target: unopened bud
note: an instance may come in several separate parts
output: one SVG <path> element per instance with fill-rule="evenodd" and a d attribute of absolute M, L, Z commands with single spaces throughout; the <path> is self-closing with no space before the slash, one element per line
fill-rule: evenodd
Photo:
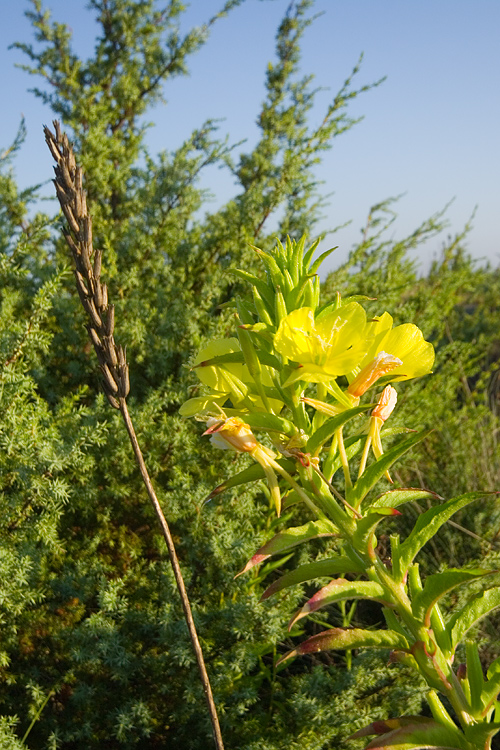
<path fill-rule="evenodd" d="M 371 414 L 372 417 L 377 417 L 385 422 L 385 421 L 391 414 L 395 407 L 397 400 L 397 392 L 391 385 L 387 385 L 384 389 L 375 408 L 373 410 Z"/>

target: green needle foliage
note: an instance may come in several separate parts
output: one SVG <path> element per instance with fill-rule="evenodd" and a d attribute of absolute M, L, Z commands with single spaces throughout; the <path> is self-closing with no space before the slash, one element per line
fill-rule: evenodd
<path fill-rule="evenodd" d="M 233 578 L 259 546 L 287 526 L 287 508 L 279 521 L 271 517 L 265 482 L 237 485 L 203 503 L 228 474 L 225 454 L 218 458 L 177 410 L 187 398 L 202 395 L 191 367 L 197 353 L 212 338 L 224 338 L 234 327 L 232 300 L 246 285 L 231 270 L 259 273 L 260 262 L 250 243 L 270 252 L 277 236 L 316 234 L 322 207 L 313 168 L 334 139 L 355 124 L 348 114 L 348 102 L 371 86 L 357 86 L 352 75 L 315 125 L 310 117 L 315 95 L 310 77 L 300 76 L 300 42 L 310 25 L 311 2 L 294 2 L 277 32 L 277 55 L 268 68 L 257 143 L 242 154 L 219 135 L 215 122 L 201 123 L 176 151 L 148 154 L 144 140 L 150 106 L 160 101 L 171 77 L 186 73 L 191 55 L 207 42 L 220 13 L 202 28 L 180 35 L 182 4 L 172 1 L 164 8 L 150 0 L 92 0 L 88 8 L 99 23 L 94 53 L 84 61 L 73 52 L 70 32 L 34 1 L 30 12 L 35 41 L 21 45 L 41 96 L 71 135 L 86 175 L 95 247 L 103 250 L 103 270 L 116 306 L 116 333 L 127 347 L 131 381 L 130 404 L 151 475 L 172 528 L 211 679 L 227 749 L 263 750 L 336 748 L 361 725 L 386 717 L 419 713 L 426 689 L 408 668 L 387 666 L 387 651 L 352 651 L 350 671 L 341 652 L 307 656 L 281 672 L 274 667 L 276 651 L 294 647 L 285 625 L 305 599 L 300 586 L 279 592 L 272 607 L 258 602 L 269 584 L 290 570 L 331 557 L 334 543 L 330 537 L 292 548 L 245 576 Z M 99 381 L 58 220 L 36 213 L 36 189 L 19 191 L 9 165 L 10 150 L 0 172 L 0 504 L 0 715 L 0 737 L 4 747 L 16 749 L 49 694 L 53 692 L 24 742 L 29 748 L 175 748 L 203 750 L 211 745 L 211 731 L 172 574 L 119 418 L 99 391 Z M 383 297 L 397 324 L 411 319 L 434 344 L 438 355 L 432 378 L 401 386 L 395 428 L 435 428 L 432 436 L 406 454 L 394 479 L 403 486 L 430 487 L 445 497 L 498 486 L 498 271 L 474 266 L 464 251 L 465 236 L 450 240 L 427 277 L 419 278 L 408 255 L 443 228 L 443 216 L 436 216 L 403 241 L 388 240 L 383 230 L 389 204 L 376 206 L 351 260 L 326 280 L 322 298 L 333 301 L 336 293 Z M 498 568 L 495 534 L 500 527 L 498 503 L 491 499 L 453 517 L 477 537 L 445 524 L 419 557 L 424 575 L 471 561 L 475 567 Z M 217 164 L 231 171 L 237 184 L 232 200 L 210 213 L 198 181 L 205 167 Z M 329 626 L 342 627 L 350 611 L 334 606 L 296 623 L 305 640 Z M 476 634 L 486 664 L 500 655 L 495 620 L 482 621 Z M 381 608 L 362 601 L 350 616 L 352 627 L 382 629 Z M 429 500 L 426 495 L 405 506 L 409 530 Z M 466 603 L 459 589 L 444 596 L 444 608 Z M 232 475 L 248 466 L 234 453 Z M 221 13 L 231 12 L 238 2 L 221 3 Z M 307 600 L 315 592 L 304 583 Z"/>

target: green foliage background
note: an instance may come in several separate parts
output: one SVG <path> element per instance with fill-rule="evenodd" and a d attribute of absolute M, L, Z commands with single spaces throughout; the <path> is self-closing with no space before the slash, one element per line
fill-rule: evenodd
<path fill-rule="evenodd" d="M 130 406 L 162 505 L 171 522 L 213 685 L 227 748 L 258 750 L 337 748 L 352 731 L 377 718 L 420 711 L 423 687 L 405 669 L 386 665 L 387 653 L 355 653 L 350 672 L 341 653 L 304 659 L 275 674 L 273 657 L 290 646 L 285 623 L 304 595 L 302 589 L 259 605 L 269 567 L 235 581 L 234 575 L 279 522 L 271 519 L 262 486 L 231 492 L 203 507 L 203 501 L 212 488 L 246 459 L 219 456 L 200 439 L 201 430 L 177 417 L 178 406 L 197 391 L 189 360 L 209 337 L 225 335 L 231 325 L 231 312 L 225 305 L 239 289 L 230 268 L 259 269 L 250 242 L 270 251 L 276 237 L 318 234 L 322 203 L 313 172 L 322 152 L 354 124 L 346 109 L 351 100 L 372 86 L 356 87 L 356 67 L 316 127 L 309 119 L 315 91 L 299 71 L 300 40 L 310 23 L 312 2 L 299 0 L 291 6 L 278 31 L 276 57 L 267 71 L 267 95 L 258 118 L 260 137 L 254 148 L 238 155 L 219 135 L 214 122 L 202 123 L 176 151 L 150 155 L 144 146 L 145 116 L 172 77 L 186 74 L 189 57 L 206 42 L 215 19 L 182 37 L 178 29 L 183 4 L 172 0 L 162 14 L 153 0 L 91 0 L 88 7 L 100 24 L 93 57 L 84 61 L 73 54 L 69 30 L 51 19 L 36 0 L 30 12 L 35 42 L 19 45 L 28 57 L 27 69 L 41 81 L 35 93 L 48 103 L 71 135 L 85 172 L 96 245 L 104 250 L 104 273 L 116 306 L 117 335 L 128 348 L 132 386 Z M 211 745 L 211 732 L 172 574 L 119 417 L 99 394 L 98 379 L 58 219 L 39 213 L 36 188 L 19 191 L 10 162 L 23 140 L 23 125 L 10 151 L 3 153 L 0 193 L 0 748 L 16 748 L 49 691 L 53 692 L 25 742 L 31 748 L 175 748 L 201 750 Z M 412 259 L 422 242 L 442 234 L 446 218 L 438 213 L 405 239 L 388 239 L 394 205 L 388 200 L 371 209 L 361 241 L 345 264 L 325 279 L 324 295 L 339 291 L 378 297 L 397 323 L 412 320 L 437 347 L 435 375 L 401 388 L 397 421 L 413 428 L 434 427 L 434 434 L 401 465 L 396 479 L 409 486 L 426 486 L 446 497 L 473 489 L 495 489 L 499 484 L 499 270 L 475 265 L 463 250 L 467 232 L 444 240 L 442 257 L 422 279 Z M 475 536 L 449 525 L 423 555 L 424 570 L 497 556 L 498 502 L 492 499 L 455 519 Z M 234 197 L 216 212 L 208 212 L 198 178 L 213 163 L 229 168 L 237 184 Z M 488 660 L 500 653 L 492 620 L 479 631 Z M 364 626 L 379 623 L 379 612 L 362 606 L 355 615 Z M 326 546 L 297 551 L 289 564 L 326 552 Z M 324 615 L 304 626 L 309 633 L 324 628 Z M 228 0 L 219 17 L 242 1 Z M 332 610 L 328 622 L 339 623 L 340 613 Z"/>

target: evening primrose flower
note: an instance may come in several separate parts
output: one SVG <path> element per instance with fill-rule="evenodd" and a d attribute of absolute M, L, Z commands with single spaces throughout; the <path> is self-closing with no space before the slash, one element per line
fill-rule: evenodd
<path fill-rule="evenodd" d="M 433 365 L 435 356 L 433 344 L 424 340 L 422 332 L 415 324 L 405 324 L 392 328 L 392 317 L 386 312 L 381 316 L 367 324 L 367 331 L 370 335 L 372 340 L 360 365 L 361 369 L 349 385 L 348 392 L 353 398 L 358 398 L 381 377 L 389 375 L 391 381 L 411 379 L 429 374 Z"/>
<path fill-rule="evenodd" d="M 366 317 L 364 309 L 357 302 L 353 302 L 315 318 L 312 308 L 308 307 L 299 308 L 282 319 L 274 338 L 275 349 L 284 357 L 301 365 L 289 377 L 285 385 L 301 380 L 309 382 L 328 384 L 337 377 L 351 372 L 359 363 L 366 353 L 365 333 Z"/>

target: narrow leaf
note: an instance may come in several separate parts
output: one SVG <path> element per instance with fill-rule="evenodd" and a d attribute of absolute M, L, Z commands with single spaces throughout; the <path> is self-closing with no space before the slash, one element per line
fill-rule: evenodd
<path fill-rule="evenodd" d="M 477 750 L 477 746 L 472 747 L 458 732 L 454 732 L 447 728 L 441 726 L 435 722 L 424 725 L 415 722 L 373 740 L 366 746 L 365 750 Z"/>
<path fill-rule="evenodd" d="M 316 273 L 321 265 L 325 259 L 331 255 L 338 247 L 338 245 L 324 252 L 317 258 L 310 268 L 309 273 L 312 275 Z"/>
<path fill-rule="evenodd" d="M 305 253 L 303 257 L 303 264 L 304 272 L 308 272 L 310 263 L 315 252 L 320 242 L 320 238 L 318 238 L 308 249 Z"/>
<path fill-rule="evenodd" d="M 248 282 L 258 290 L 261 296 L 270 306 L 272 308 L 274 304 L 274 296 L 272 291 L 265 282 L 258 278 L 252 274 L 240 269 L 231 269 L 227 272 L 232 275 L 236 276 Z"/>
<path fill-rule="evenodd" d="M 431 508 L 422 514 L 418 519 L 414 528 L 408 537 L 399 547 L 399 553 L 400 569 L 403 574 L 407 569 L 414 558 L 422 548 L 435 534 L 444 523 L 457 511 L 478 499 L 485 497 L 488 493 L 472 492 L 474 493 L 467 493 L 449 500 L 442 504 Z"/>
<path fill-rule="evenodd" d="M 374 508 L 382 506 L 386 506 L 395 508 L 404 503 L 425 499 L 442 500 L 440 496 L 433 492 L 428 490 L 417 488 L 404 488 L 402 489 L 390 490 L 381 495 L 372 502 L 370 507 Z"/>
<path fill-rule="evenodd" d="M 390 630 L 373 630 L 333 628 L 313 636 L 282 657 L 277 663 L 278 664 L 296 656 L 328 650 L 343 650 L 357 648 L 377 648 L 408 649 L 408 641 L 398 633 Z"/>
<path fill-rule="evenodd" d="M 381 602 L 387 606 L 387 601 L 384 600 L 385 593 L 384 589 L 380 584 L 370 581 L 351 581 L 342 578 L 335 579 L 321 589 L 294 615 L 289 624 L 288 629 L 290 630 L 297 621 L 316 611 L 336 602 L 348 599 L 366 599 L 375 600 Z"/>
<path fill-rule="evenodd" d="M 247 483 L 265 479 L 265 474 L 264 470 L 260 464 L 255 463 L 232 477 L 227 479 L 213 490 L 206 499 L 209 500 L 228 489 Z M 289 473 L 293 474 L 296 470 L 295 461 L 288 459 L 278 459 L 277 462 Z"/>
<path fill-rule="evenodd" d="M 331 522 L 326 519 L 321 519 L 317 521 L 311 521 L 299 527 L 293 527 L 279 533 L 259 549 L 240 572 L 235 577 L 241 575 L 262 562 L 270 556 L 276 554 L 280 554 L 291 549 L 305 541 L 321 537 L 335 536 L 338 531 Z"/>
<path fill-rule="evenodd" d="M 333 417 L 327 419 L 321 427 L 317 429 L 313 435 L 308 440 L 306 451 L 314 455 L 325 442 L 341 427 L 347 422 L 356 416 L 362 413 L 374 405 L 369 405 L 360 406 L 348 409 Z"/>
<path fill-rule="evenodd" d="M 397 460 L 415 445 L 429 435 L 431 431 L 427 430 L 414 434 L 410 437 L 400 442 L 385 453 L 376 461 L 365 470 L 352 489 L 348 494 L 347 500 L 357 508 L 367 494 L 393 464 Z"/>
<path fill-rule="evenodd" d="M 476 569 L 463 570 L 461 569 L 448 569 L 442 572 L 428 576 L 426 579 L 422 592 L 415 597 L 413 604 L 413 610 L 417 618 L 424 618 L 426 628 L 430 626 L 430 617 L 433 607 L 444 594 L 456 587 L 462 584 L 467 583 L 480 577 L 493 574 L 496 570 Z"/>
<path fill-rule="evenodd" d="M 346 556 L 341 555 L 335 558 L 330 558 L 310 563 L 306 563 L 287 573 L 275 581 L 268 587 L 261 597 L 261 602 L 278 592 L 288 587 L 320 577 L 338 575 L 342 575 L 348 572 L 359 574 L 364 572 L 364 568 L 360 564 L 358 568 L 351 559 Z"/>
<path fill-rule="evenodd" d="M 446 627 L 446 631 L 450 638 L 453 649 L 462 641 L 468 631 L 474 624 L 487 615 L 494 609 L 500 606 L 500 588 L 493 588 L 485 591 L 475 597 L 450 619 Z"/>
<path fill-rule="evenodd" d="M 424 725 L 431 725 L 436 726 L 436 722 L 432 719 L 426 717 L 409 715 L 386 720 L 375 721 L 348 737 L 348 741 L 371 735 L 382 735 L 387 734 L 392 731 L 399 728 L 417 724 Z"/>
<path fill-rule="evenodd" d="M 243 351 L 235 351 L 216 356 L 198 363 L 196 364 L 196 368 L 208 366 L 215 366 L 228 363 L 234 363 L 243 364 L 245 361 Z M 259 349 L 258 356 L 262 364 L 269 366 L 277 370 L 281 370 L 281 364 L 275 356 L 262 350 Z"/>

